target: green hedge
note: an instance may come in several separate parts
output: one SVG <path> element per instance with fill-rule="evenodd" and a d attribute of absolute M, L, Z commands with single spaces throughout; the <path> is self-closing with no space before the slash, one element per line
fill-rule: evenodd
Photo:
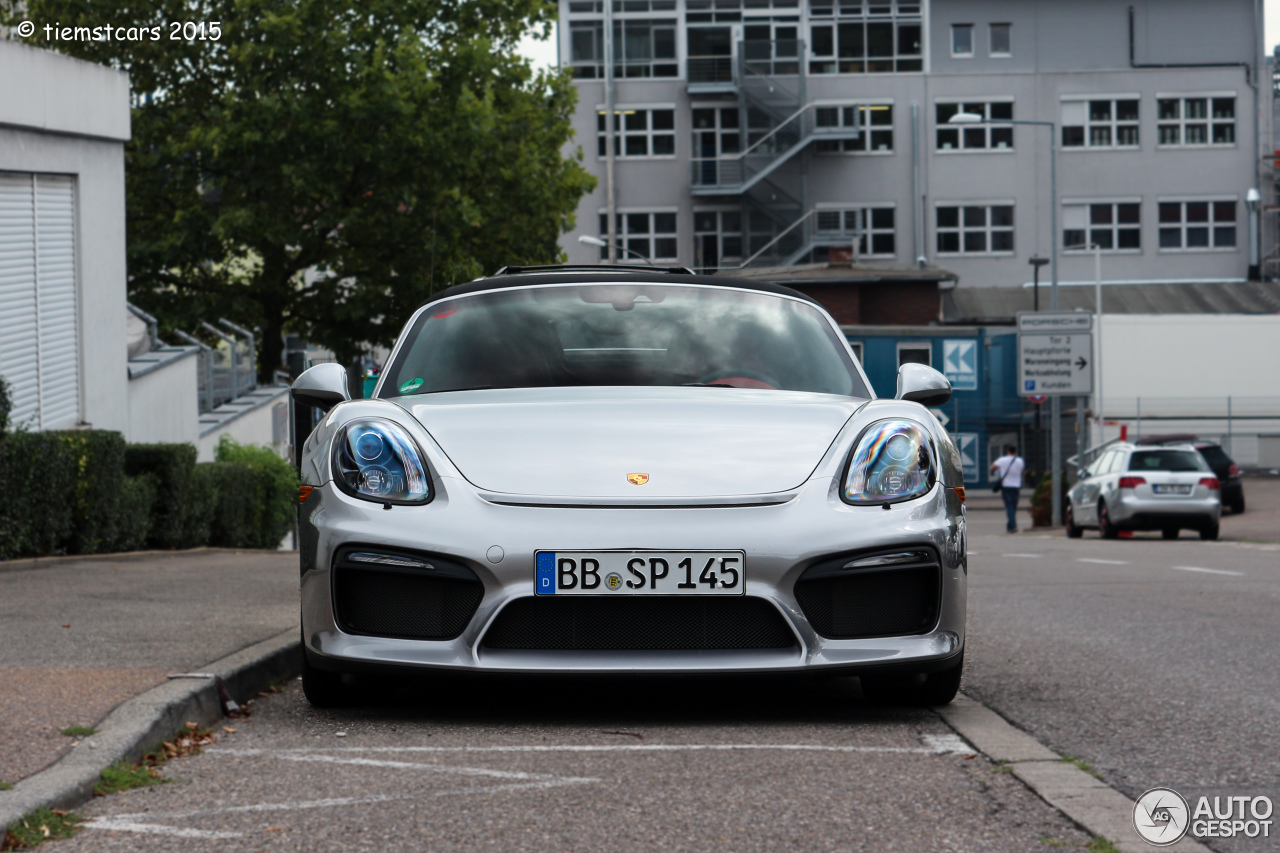
<path fill-rule="evenodd" d="M 126 445 L 119 433 L 91 430 L 0 434 L 0 559 L 30 556 L 101 553 L 154 548 L 167 549 L 203 546 L 275 548 L 292 526 L 297 500 L 297 479 L 290 464 L 268 449 L 239 445 L 225 438 L 218 450 L 218 462 L 196 464 L 196 449 L 190 445 Z"/>

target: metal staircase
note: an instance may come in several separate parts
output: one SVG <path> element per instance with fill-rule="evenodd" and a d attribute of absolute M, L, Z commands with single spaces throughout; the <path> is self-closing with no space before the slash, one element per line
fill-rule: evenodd
<path fill-rule="evenodd" d="M 754 215 L 757 222 L 767 217 L 771 237 L 762 246 L 754 234 L 746 233 L 749 258 L 742 266 L 790 266 L 818 245 L 849 245 L 854 235 L 817 229 L 817 213 L 769 178 L 816 140 L 857 139 L 860 128 L 839 125 L 834 109 L 806 102 L 804 65 L 794 58 L 804 56 L 803 43 L 793 40 L 785 43 L 769 41 L 738 41 L 737 57 L 702 57 L 689 59 L 689 87 L 692 94 L 735 93 L 739 101 L 740 125 L 739 136 L 747 146 L 739 153 L 699 156 L 701 139 L 695 130 L 691 168 L 691 192 L 698 197 L 739 197 L 745 220 Z M 759 232 L 749 226 L 744 232 Z"/>

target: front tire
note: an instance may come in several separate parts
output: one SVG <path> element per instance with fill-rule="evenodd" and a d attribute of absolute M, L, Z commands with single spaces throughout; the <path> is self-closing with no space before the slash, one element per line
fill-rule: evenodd
<path fill-rule="evenodd" d="M 1204 527 L 1199 530 L 1200 540 L 1211 541 L 1218 540 L 1220 528 L 1218 524 L 1212 524 L 1214 525 Z"/>
<path fill-rule="evenodd" d="M 1069 500 L 1066 507 L 1065 530 L 1067 538 L 1081 538 L 1083 534 L 1083 529 L 1075 524 L 1074 519 L 1074 513 L 1071 502 Z"/>
<path fill-rule="evenodd" d="M 953 701 L 959 690 L 963 669 L 964 655 L 963 650 L 956 662 L 946 669 L 926 674 L 922 676 L 918 674 L 866 675 L 859 678 L 864 697 L 868 702 L 878 705 L 894 705 L 914 707 L 933 707 L 946 705 Z"/>
<path fill-rule="evenodd" d="M 1100 501 L 1098 507 L 1099 531 L 1103 539 L 1117 539 L 1119 535 L 1119 531 L 1111 521 L 1108 510 L 1104 501 Z"/>
<path fill-rule="evenodd" d="M 302 681 L 303 693 L 310 704 L 316 708 L 337 708 L 347 706 L 351 701 L 351 693 L 343 681 L 342 674 L 319 669 L 313 666 L 308 659 L 304 648 L 302 667 Z"/>

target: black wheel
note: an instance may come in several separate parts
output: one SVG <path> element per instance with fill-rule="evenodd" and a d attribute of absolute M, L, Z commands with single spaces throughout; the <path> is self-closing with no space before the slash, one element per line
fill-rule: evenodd
<path fill-rule="evenodd" d="M 864 675 L 859 678 L 865 699 L 873 704 L 919 707 L 933 707 L 949 704 L 957 695 L 961 681 L 964 655 L 963 651 L 954 664 L 947 669 L 925 674 Z"/>
<path fill-rule="evenodd" d="M 1199 532 L 1200 539 L 1208 541 L 1213 541 L 1219 539 L 1219 525 L 1215 523 L 1215 524 L 1201 528 Z"/>
<path fill-rule="evenodd" d="M 302 685 L 304 694 L 311 705 L 317 708 L 336 708 L 351 704 L 351 693 L 343 681 L 342 674 L 319 669 L 311 665 L 304 652 L 302 667 Z"/>
<path fill-rule="evenodd" d="M 1081 538 L 1083 534 L 1083 529 L 1074 523 L 1074 514 L 1071 502 L 1067 501 L 1065 516 L 1065 531 L 1068 538 Z"/>
<path fill-rule="evenodd" d="M 1098 507 L 1099 530 L 1103 539 L 1114 539 L 1118 538 L 1119 532 L 1115 525 L 1111 522 L 1105 501 L 1100 501 Z"/>
<path fill-rule="evenodd" d="M 1166 528 L 1161 531 L 1163 540 L 1174 540 L 1178 538 L 1180 531 L 1178 528 Z"/>
<path fill-rule="evenodd" d="M 1233 513 L 1238 514 L 1245 512 L 1245 499 L 1242 491 L 1238 496 L 1233 499 L 1230 504 L 1230 508 Z"/>

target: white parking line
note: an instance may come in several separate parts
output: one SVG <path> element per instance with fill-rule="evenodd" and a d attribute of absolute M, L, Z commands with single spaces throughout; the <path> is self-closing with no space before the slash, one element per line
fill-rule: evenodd
<path fill-rule="evenodd" d="M 1128 561 L 1120 560 L 1113 560 L 1097 558 L 1077 558 L 1077 562 L 1110 565 L 1129 565 Z"/>
<path fill-rule="evenodd" d="M 1043 555 L 1036 553 L 1005 553 L 1000 556 L 1019 558 L 1039 558 Z"/>
<path fill-rule="evenodd" d="M 111 823 L 128 821 L 135 818 L 168 819 L 186 818 L 205 815 L 303 810 L 374 804 L 444 796 L 485 794 L 525 790 L 537 790 L 600 780 L 592 779 L 581 780 L 554 779 L 545 781 L 477 786 L 456 789 L 420 791 L 408 794 L 331 798 L 320 800 L 292 802 L 261 803 L 242 806 L 232 806 L 159 813 L 153 812 L 119 815 L 101 819 Z M 93 828 L 119 828 L 105 825 Z"/>
<path fill-rule="evenodd" d="M 735 751 L 782 751 L 852 753 L 942 754 L 974 752 L 955 734 L 935 735 L 922 735 L 923 747 L 907 747 L 807 744 L 620 744 L 433 747 L 428 746 L 309 748 L 283 751 L 220 749 L 206 749 L 204 755 L 263 756 L 288 760 L 314 760 L 338 763 L 378 763 L 355 759 L 347 761 L 333 758 L 331 754 L 359 752 L 386 753 L 583 753 Z M 441 770 L 445 772 L 478 771 L 478 768 L 451 768 L 407 762 L 384 762 L 385 766 Z M 524 774 L 510 773 L 512 777 L 537 778 L 540 774 Z M 504 771 L 484 771 L 497 775 Z"/>
<path fill-rule="evenodd" d="M 361 758 L 347 758 L 330 755 L 287 751 L 269 751 L 253 749 L 223 749 L 209 752 L 220 755 L 241 757 L 256 756 L 265 756 L 275 760 L 324 763 L 399 769 L 411 769 L 442 773 L 503 779 L 541 781 L 558 779 L 568 782 L 589 782 L 600 780 L 583 778 L 559 777 L 552 774 L 544 774 L 497 770 L 482 768 L 463 767 Z"/>
<path fill-rule="evenodd" d="M 1172 568 L 1176 570 L 1231 576 L 1244 576 L 1244 573 L 1235 571 L 1189 566 L 1173 566 Z"/>
<path fill-rule="evenodd" d="M 226 839 L 243 837 L 242 833 L 234 832 L 203 830 L 154 824 L 137 823 L 116 817 L 103 817 L 89 820 L 84 824 L 84 828 L 173 836 L 183 838 L 214 839 Z"/>

